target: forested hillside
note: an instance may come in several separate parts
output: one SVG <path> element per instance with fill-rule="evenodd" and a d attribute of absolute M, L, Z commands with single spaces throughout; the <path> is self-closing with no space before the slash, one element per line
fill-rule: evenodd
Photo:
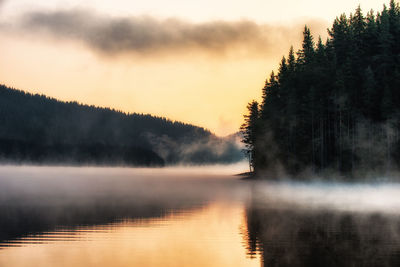
<path fill-rule="evenodd" d="M 370 172 L 383 173 L 398 169 L 400 162 L 400 145 L 399 141 L 400 119 L 400 7 L 392 0 L 389 7 L 384 6 L 383 11 L 376 13 L 371 11 L 364 15 L 360 7 L 350 16 L 342 15 L 336 19 L 328 32 L 330 37 L 324 42 L 320 38 L 315 41 L 308 27 L 304 29 L 304 37 L 301 49 L 295 53 L 291 47 L 287 57 L 283 57 L 277 73 L 272 72 L 262 90 L 262 103 L 253 102 L 248 105 L 249 112 L 246 116 L 242 129 L 248 154 L 255 171 L 269 170 L 273 174 L 283 169 L 290 174 L 297 174 L 305 170 L 312 170 L 316 172 L 327 170 L 337 171 L 350 177 L 358 172 Z"/>
<path fill-rule="evenodd" d="M 187 124 L 149 115 L 137 114 L 127 114 L 120 111 L 79 104 L 75 102 L 64 102 L 41 95 L 34 95 L 0 85 L 0 158 L 3 162 L 16 161 L 37 163 L 108 164 L 149 166 L 154 165 L 161 166 L 165 164 L 192 164 L 221 163 L 235 162 L 241 159 L 240 149 L 233 140 L 227 140 L 216 137 L 206 129 Z"/>

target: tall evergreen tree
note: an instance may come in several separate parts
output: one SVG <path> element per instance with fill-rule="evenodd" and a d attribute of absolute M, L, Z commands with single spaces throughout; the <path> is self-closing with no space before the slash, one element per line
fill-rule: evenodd
<path fill-rule="evenodd" d="M 245 145 L 245 153 L 249 160 L 249 165 L 250 171 L 254 171 L 254 164 L 256 151 L 255 147 L 257 139 L 258 129 L 259 111 L 259 107 L 258 102 L 253 100 L 252 102 L 247 105 L 248 114 L 244 115 L 245 122 L 241 125 L 242 141 Z"/>
<path fill-rule="evenodd" d="M 314 54 L 314 44 L 313 37 L 311 34 L 310 30 L 306 25 L 303 32 L 303 37 L 302 48 L 298 53 L 298 62 L 302 64 L 307 64 L 311 62 L 313 58 Z"/>
<path fill-rule="evenodd" d="M 361 166 L 366 169 L 370 168 L 376 171 L 400 167 L 400 11 L 400 5 L 391 0 L 389 8 L 384 7 L 382 12 L 375 14 L 372 10 L 364 16 L 359 6 L 348 18 L 344 13 L 335 19 L 332 26 L 328 31 L 329 37 L 324 44 L 320 37 L 315 45 L 310 29 L 306 26 L 303 32 L 303 42 L 300 50 L 296 54 L 291 46 L 287 59 L 283 56 L 277 73 L 272 73 L 262 91 L 262 105 L 258 111 L 261 115 L 257 121 L 256 141 L 251 149 L 255 151 L 253 163 L 256 170 L 271 168 L 271 162 L 281 164 L 289 173 L 296 174 L 308 168 L 318 171 L 330 168 L 342 173 L 353 174 Z"/>

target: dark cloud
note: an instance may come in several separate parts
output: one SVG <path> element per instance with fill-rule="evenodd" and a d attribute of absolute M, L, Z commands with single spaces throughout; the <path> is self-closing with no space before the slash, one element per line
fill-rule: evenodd
<path fill-rule="evenodd" d="M 23 15 L 23 19 L 18 26 L 24 30 L 35 33 L 42 32 L 57 38 L 71 39 L 80 41 L 94 49 L 106 54 L 113 54 L 127 52 L 132 52 L 141 54 L 171 52 L 194 49 L 204 50 L 208 52 L 223 53 L 234 48 L 246 52 L 268 53 L 281 46 L 282 40 L 292 42 L 301 36 L 301 27 L 287 26 L 281 26 L 261 25 L 251 21 L 245 20 L 235 22 L 215 21 L 195 24 L 190 22 L 177 19 L 166 19 L 162 20 L 146 16 L 118 18 L 101 15 L 87 10 L 65 10 L 67 11 L 43 12 L 34 12 Z"/>

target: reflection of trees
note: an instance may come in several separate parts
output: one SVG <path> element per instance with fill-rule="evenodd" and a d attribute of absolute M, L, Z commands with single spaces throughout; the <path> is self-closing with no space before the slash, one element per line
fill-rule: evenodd
<path fill-rule="evenodd" d="M 83 175 L 75 177 L 68 175 L 62 179 L 44 177 L 26 178 L 9 178 L 1 177 L 0 182 L 0 248 L 2 242 L 24 236 L 28 234 L 54 230 L 61 228 L 72 228 L 81 226 L 109 224 L 120 220 L 131 219 L 160 217 L 173 213 L 201 207 L 206 203 L 214 198 L 223 194 L 226 185 L 223 181 L 210 179 L 206 180 L 176 179 L 168 177 L 155 178 L 151 176 L 137 179 L 114 177 L 100 174 L 102 169 L 96 169 L 95 173 L 87 177 Z"/>
<path fill-rule="evenodd" d="M 61 228 L 72 228 L 82 226 L 107 224 L 126 219 L 150 218 L 161 217 L 173 212 L 179 212 L 184 210 L 194 208 L 192 203 L 178 202 L 167 202 L 155 201 L 144 204 L 133 200 L 133 199 L 127 201 L 119 199 L 102 198 L 92 202 L 84 201 L 81 203 L 77 202 L 61 203 L 55 205 L 51 204 L 51 200 L 45 205 L 28 204 L 20 205 L 0 205 L 0 247 L 2 242 L 6 240 L 11 240 L 29 234 L 55 230 Z"/>
<path fill-rule="evenodd" d="M 322 266 L 326 267 L 333 266 L 400 266 L 400 217 L 380 214 L 355 214 L 330 211 L 318 211 L 296 210 L 288 208 L 264 208 L 253 203 L 246 210 L 248 229 L 248 245 L 249 253 L 255 253 L 256 251 L 262 255 L 264 266 Z"/>

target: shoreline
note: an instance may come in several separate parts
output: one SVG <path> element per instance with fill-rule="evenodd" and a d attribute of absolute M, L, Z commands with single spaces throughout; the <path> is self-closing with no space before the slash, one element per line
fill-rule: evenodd
<path fill-rule="evenodd" d="M 233 175 L 236 176 L 241 177 L 240 180 L 255 180 L 256 178 L 256 176 L 254 172 L 245 172 L 237 174 Z"/>

